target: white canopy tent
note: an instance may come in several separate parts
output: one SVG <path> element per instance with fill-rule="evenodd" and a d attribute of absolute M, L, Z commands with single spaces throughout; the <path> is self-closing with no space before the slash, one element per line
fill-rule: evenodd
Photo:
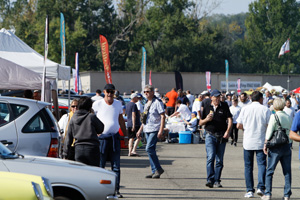
<path fill-rule="evenodd" d="M 267 82 L 261 87 L 265 88 L 270 91 L 274 89 L 276 92 L 280 92 L 280 94 L 283 90 L 287 90 L 286 89 L 280 86 L 273 86 Z"/>
<path fill-rule="evenodd" d="M 0 58 L 2 58 L 33 71 L 41 75 L 43 74 L 44 62 L 44 57 L 38 53 L 25 43 L 19 38 L 10 31 L 5 29 L 0 29 Z M 71 75 L 70 74 L 70 66 L 64 66 L 47 59 L 45 65 L 46 63 L 46 77 L 49 79 L 70 80 Z"/>

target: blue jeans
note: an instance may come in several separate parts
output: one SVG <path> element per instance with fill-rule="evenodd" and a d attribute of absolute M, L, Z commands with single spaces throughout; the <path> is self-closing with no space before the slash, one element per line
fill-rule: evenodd
<path fill-rule="evenodd" d="M 105 147 L 102 152 L 100 150 L 100 166 L 101 168 L 105 168 L 106 162 L 109 157 L 111 164 L 111 170 L 116 173 L 117 177 L 116 183 L 116 187 L 117 191 L 119 191 L 120 185 L 120 173 L 121 175 L 120 166 L 120 154 L 121 150 L 120 145 L 120 141 L 117 137 L 115 143 L 116 144 L 114 144 L 112 139 L 110 138 L 108 139 L 100 140 L 100 148 L 102 151 L 102 146 L 106 143 Z"/>
<path fill-rule="evenodd" d="M 269 149 L 268 154 L 268 165 L 266 175 L 266 189 L 265 194 L 271 196 L 272 194 L 272 180 L 275 169 L 279 161 L 280 161 L 282 168 L 283 173 L 285 180 L 284 193 L 284 197 L 290 197 L 292 193 L 291 190 L 291 153 L 290 146 L 291 145 L 287 144 L 282 146 Z"/>
<path fill-rule="evenodd" d="M 156 144 L 158 139 L 157 137 L 158 133 L 157 131 L 155 132 L 151 132 L 145 133 L 147 141 L 146 149 L 145 149 L 148 155 L 152 172 L 153 173 L 155 173 L 156 170 L 160 170 L 162 169 L 157 156 L 156 151 Z"/>
<path fill-rule="evenodd" d="M 205 145 L 206 146 L 207 160 L 206 166 L 207 170 L 207 182 L 215 183 L 216 182 L 221 182 L 221 180 L 220 180 L 223 167 L 223 160 L 225 151 L 226 143 L 220 143 L 220 141 L 218 141 L 216 137 L 209 134 L 206 134 Z M 214 163 L 216 159 L 216 164 L 214 167 Z"/>
<path fill-rule="evenodd" d="M 265 189 L 265 185 L 266 167 L 266 156 L 263 151 L 264 150 L 245 150 L 244 148 L 244 167 L 245 172 L 243 173 L 245 174 L 246 188 L 248 193 L 250 191 L 255 192 L 254 185 L 253 175 L 254 155 L 256 153 L 257 162 L 258 168 L 258 183 L 257 188 L 263 190 Z"/>

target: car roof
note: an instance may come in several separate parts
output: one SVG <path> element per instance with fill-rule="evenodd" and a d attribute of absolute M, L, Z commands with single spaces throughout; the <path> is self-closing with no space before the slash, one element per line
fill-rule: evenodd
<path fill-rule="evenodd" d="M 51 105 L 50 103 L 39 101 L 32 99 L 22 98 L 16 97 L 0 96 L 0 100 L 4 101 L 8 101 L 10 103 L 28 104 L 38 104 L 42 106 L 46 106 Z"/>

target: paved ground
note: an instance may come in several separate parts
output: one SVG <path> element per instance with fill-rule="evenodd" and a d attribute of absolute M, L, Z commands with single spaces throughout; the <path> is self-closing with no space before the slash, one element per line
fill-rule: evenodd
<path fill-rule="evenodd" d="M 145 175 L 151 174 L 148 158 L 143 148 L 137 151 L 142 157 L 127 157 L 127 150 L 122 150 L 121 163 L 121 192 L 127 200 L 170 199 L 178 200 L 185 199 L 244 199 L 245 189 L 243 158 L 243 152 L 242 143 L 239 141 L 237 148 L 227 143 L 225 155 L 224 167 L 222 175 L 222 182 L 223 188 L 209 188 L 205 187 L 206 179 L 206 161 L 205 144 L 172 144 L 158 143 L 158 155 L 165 172 L 160 179 L 144 179 Z M 292 188 L 293 195 L 291 199 L 300 199 L 300 175 L 298 155 L 298 143 L 294 143 L 292 166 L 293 179 Z M 281 199 L 283 195 L 283 191 L 284 181 L 280 164 L 279 164 L 275 172 L 273 182 L 273 199 Z M 254 172 L 255 184 L 257 184 L 257 167 L 255 162 L 255 170 Z M 254 199 L 259 199 L 256 194 Z"/>

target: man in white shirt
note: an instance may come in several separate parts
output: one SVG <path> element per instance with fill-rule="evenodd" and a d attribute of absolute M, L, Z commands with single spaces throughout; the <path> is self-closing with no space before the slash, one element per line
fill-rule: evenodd
<path fill-rule="evenodd" d="M 188 98 L 189 102 L 189 109 L 192 110 L 193 103 L 195 99 L 194 95 L 191 94 L 190 90 L 187 90 L 186 93 L 186 97 Z"/>
<path fill-rule="evenodd" d="M 295 93 L 292 93 L 290 98 L 291 102 L 291 107 L 293 107 L 296 112 L 298 110 L 298 106 L 299 102 L 297 100 Z"/>
<path fill-rule="evenodd" d="M 199 94 L 197 99 L 195 99 L 195 100 L 192 107 L 192 112 L 197 112 L 197 118 L 200 119 L 201 110 L 201 106 L 203 98 L 203 95 L 201 94 Z"/>
<path fill-rule="evenodd" d="M 251 103 L 251 102 L 248 98 L 247 93 L 242 93 L 240 96 L 240 103 L 239 101 L 238 106 L 242 107 L 241 108 Z"/>
<path fill-rule="evenodd" d="M 244 152 L 244 158 L 245 176 L 246 186 L 247 192 L 244 197 L 249 198 L 254 197 L 254 191 L 255 193 L 253 175 L 254 154 L 256 153 L 257 162 L 258 168 L 258 177 L 257 194 L 263 197 L 265 188 L 266 164 L 266 156 L 263 151 L 266 130 L 271 115 L 271 111 L 267 107 L 262 105 L 263 103 L 263 94 L 258 91 L 252 92 L 252 103 L 242 108 L 241 112 L 237 120 L 237 127 L 244 130 L 243 144 Z"/>
<path fill-rule="evenodd" d="M 176 116 L 178 116 L 180 113 L 180 116 L 184 119 L 188 121 L 191 119 L 191 112 L 187 106 L 187 105 L 184 104 L 180 101 L 182 100 L 178 100 L 177 99 L 176 104 L 178 108 L 177 111 L 174 112 L 170 117 L 170 118 Z"/>
<path fill-rule="evenodd" d="M 112 84 L 106 84 L 104 88 L 104 92 L 105 96 L 104 99 L 98 100 L 94 102 L 92 107 L 94 111 L 98 118 L 102 121 L 104 125 L 104 129 L 103 133 L 99 136 L 100 144 L 100 167 L 105 169 L 106 162 L 109 158 L 112 164 L 111 167 L 113 172 L 115 172 L 117 176 L 116 187 L 118 197 L 120 198 L 124 197 L 119 193 L 120 185 L 120 151 L 121 153 L 120 144 L 120 140 L 119 129 L 121 129 L 124 135 L 124 141 L 126 145 L 128 143 L 128 139 L 127 132 L 124 120 L 123 115 L 122 103 L 114 98 L 115 90 L 115 86 Z"/>
<path fill-rule="evenodd" d="M 138 97 L 138 101 L 136 103 L 137 107 L 141 114 L 142 113 L 144 112 L 144 106 L 141 101 L 142 101 L 142 97 L 143 98 L 141 94 L 139 93 L 137 93 Z"/>
<path fill-rule="evenodd" d="M 96 95 L 91 98 L 94 102 L 95 101 L 103 99 L 103 97 L 101 95 L 101 90 L 99 89 L 96 90 Z"/>
<path fill-rule="evenodd" d="M 283 110 L 284 112 L 290 116 L 293 121 L 295 114 L 296 113 L 294 108 L 292 107 L 291 106 L 291 101 L 290 99 L 286 99 L 285 102 L 285 106 Z"/>

